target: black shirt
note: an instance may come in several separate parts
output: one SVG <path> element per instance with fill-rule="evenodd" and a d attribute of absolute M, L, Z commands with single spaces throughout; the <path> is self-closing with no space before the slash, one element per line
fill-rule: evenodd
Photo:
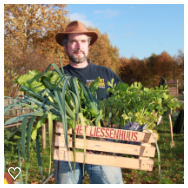
<path fill-rule="evenodd" d="M 109 97 L 111 95 L 108 93 L 106 93 L 107 88 L 109 87 L 107 83 L 108 81 L 111 82 L 111 81 L 114 77 L 114 83 L 118 84 L 118 82 L 122 82 L 120 78 L 110 69 L 107 67 L 97 65 L 89 63 L 87 67 L 81 68 L 75 68 L 70 65 L 70 64 L 63 67 L 65 75 L 66 74 L 70 74 L 68 75 L 74 76 L 78 78 L 85 84 L 89 86 L 90 83 L 99 77 L 100 77 L 99 89 L 97 92 L 97 96 L 98 100 L 100 100 L 104 99 L 104 95 L 106 95 L 106 97 Z"/>

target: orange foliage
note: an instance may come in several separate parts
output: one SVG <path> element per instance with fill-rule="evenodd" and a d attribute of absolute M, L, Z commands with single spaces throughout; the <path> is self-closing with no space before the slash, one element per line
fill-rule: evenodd
<path fill-rule="evenodd" d="M 54 5 L 28 4 L 4 4 L 4 46 L 5 50 L 4 57 L 4 65 L 5 95 L 11 96 L 14 95 L 15 89 L 12 81 L 14 81 L 16 77 L 27 72 L 34 69 L 41 71 L 44 71 L 51 62 L 55 63 L 60 67 L 59 60 L 57 51 L 59 49 L 62 56 L 62 60 L 66 61 L 67 58 L 63 50 L 63 48 L 58 45 L 55 40 L 55 36 L 57 32 L 64 29 L 68 21 L 66 7 L 67 5 L 62 4 Z"/>
<path fill-rule="evenodd" d="M 180 53 L 179 58 L 172 58 L 167 52 L 163 52 L 159 55 L 153 54 L 150 57 L 143 60 L 139 60 L 139 59 L 133 57 L 129 59 L 123 57 L 119 58 L 120 66 L 120 76 L 123 81 L 129 84 L 131 84 L 136 81 L 141 83 L 145 86 L 149 87 L 153 87 L 158 86 L 160 81 L 162 77 L 164 77 L 168 80 L 172 79 L 176 80 L 177 79 L 182 80 L 183 71 L 184 71 L 182 68 L 184 64 L 184 57 L 183 53 Z"/>

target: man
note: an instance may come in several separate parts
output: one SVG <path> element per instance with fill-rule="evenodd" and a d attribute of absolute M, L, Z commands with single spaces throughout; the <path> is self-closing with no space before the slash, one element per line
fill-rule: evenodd
<path fill-rule="evenodd" d="M 67 54 L 69 58 L 69 65 L 63 67 L 65 73 L 76 77 L 80 79 L 83 83 L 88 85 L 97 78 L 100 77 L 100 89 L 102 92 L 98 91 L 97 96 L 99 100 L 102 100 L 104 97 L 103 93 L 105 93 L 107 98 L 110 94 L 106 94 L 107 86 L 107 82 L 114 78 L 115 83 L 122 82 L 120 78 L 111 70 L 109 68 L 92 64 L 87 62 L 89 51 L 89 46 L 95 43 L 98 38 L 98 34 L 93 31 L 88 31 L 81 22 L 77 21 L 72 21 L 67 27 L 64 32 L 60 32 L 56 35 L 56 39 L 57 43 L 64 47 L 64 49 Z M 90 177 L 91 184 L 123 184 L 122 178 L 121 169 L 116 167 L 104 166 L 85 164 L 85 169 Z M 82 163 L 76 163 L 75 173 L 70 170 L 68 162 L 64 161 L 55 161 L 55 165 L 54 174 L 56 181 L 56 183 L 69 184 L 81 184 L 83 179 L 83 168 Z M 71 165 L 73 166 L 73 162 Z"/>

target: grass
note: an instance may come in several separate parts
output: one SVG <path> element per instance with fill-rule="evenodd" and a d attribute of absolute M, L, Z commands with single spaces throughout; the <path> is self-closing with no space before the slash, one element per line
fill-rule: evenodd
<path fill-rule="evenodd" d="M 171 142 L 170 127 L 168 117 L 167 115 L 163 117 L 163 122 L 157 127 L 160 138 L 158 141 L 158 143 L 161 155 L 161 174 L 162 182 L 159 181 L 158 165 L 157 158 L 157 151 L 155 158 L 151 158 L 154 160 L 154 167 L 152 172 L 126 169 L 122 169 L 123 179 L 124 184 L 156 184 L 160 183 L 165 184 L 184 184 L 184 134 L 174 134 L 175 147 L 171 148 Z M 31 143 L 32 149 L 30 153 L 30 160 L 29 164 L 30 168 L 28 178 L 28 184 L 38 184 L 42 183 L 37 162 L 35 143 Z M 9 167 L 15 167 L 19 166 L 18 162 L 17 151 L 9 148 L 8 149 L 7 144 L 4 151 L 5 155 L 6 166 L 5 169 L 7 172 Z M 48 177 L 49 165 L 49 149 L 41 150 L 41 157 L 43 165 L 43 174 L 45 180 Z M 86 174 L 85 178 L 83 182 L 85 184 L 89 184 L 90 182 L 88 175 Z M 54 184 L 56 179 L 52 176 L 47 183 L 50 184 Z M 22 170 L 24 182 L 25 180 L 25 170 L 24 165 Z M 54 164 L 52 160 L 52 169 L 51 173 L 53 172 Z M 175 120 L 175 116 L 172 119 L 173 123 Z M 18 182 L 20 177 L 18 177 L 17 180 Z M 14 142 L 14 140 L 11 141 Z"/>

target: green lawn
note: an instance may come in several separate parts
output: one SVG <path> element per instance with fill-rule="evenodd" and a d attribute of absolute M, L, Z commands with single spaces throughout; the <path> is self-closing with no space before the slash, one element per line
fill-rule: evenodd
<path fill-rule="evenodd" d="M 155 184 L 159 183 L 168 184 L 184 184 L 184 134 L 174 134 L 175 147 L 171 148 L 171 141 L 170 128 L 168 118 L 168 116 L 163 116 L 163 123 L 158 126 L 158 132 L 160 137 L 158 141 L 161 157 L 161 183 L 159 180 L 158 162 L 157 157 L 157 151 L 154 160 L 154 167 L 152 172 L 143 171 L 126 169 L 122 169 L 123 176 L 123 180 L 125 184 Z M 5 150 L 4 148 L 6 166 L 5 168 L 6 172 L 9 167 L 15 167 L 19 166 L 18 161 L 17 145 L 18 141 L 20 135 L 12 137 L 10 141 L 5 144 Z M 28 183 L 42 183 L 37 162 L 37 158 L 35 150 L 35 143 L 31 143 L 32 149 L 30 153 L 29 171 L 28 178 Z M 41 148 L 41 155 L 43 166 L 43 175 L 45 180 L 48 176 L 49 166 L 49 153 L 48 149 L 42 150 Z M 47 183 L 52 184 L 56 183 L 54 177 L 51 177 Z M 88 175 L 86 175 L 83 183 L 86 184 L 90 183 Z M 6 140 L 6 135 L 13 131 L 13 129 L 8 129 L 9 132 L 5 131 L 5 138 Z M 24 180 L 25 182 L 25 171 L 24 165 L 22 171 Z M 53 171 L 53 160 L 52 163 L 52 167 L 51 174 Z M 17 180 L 18 182 L 20 177 L 18 177 Z M 175 118 L 173 118 L 174 123 Z"/>

